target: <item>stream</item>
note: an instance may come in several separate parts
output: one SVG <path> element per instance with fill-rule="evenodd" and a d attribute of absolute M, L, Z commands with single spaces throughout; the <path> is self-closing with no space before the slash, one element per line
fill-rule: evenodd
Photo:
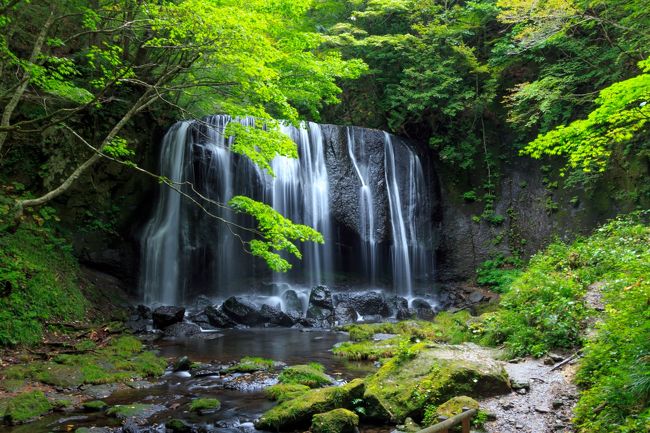
<path fill-rule="evenodd" d="M 160 405 L 160 411 L 150 418 L 146 425 L 162 424 L 157 431 L 164 432 L 163 424 L 173 418 L 178 418 L 202 427 L 201 431 L 241 433 L 255 431 L 252 422 L 275 404 L 264 396 L 263 387 L 272 383 L 264 383 L 264 376 L 257 382 L 244 381 L 245 390 L 230 381 L 239 375 L 222 376 L 206 374 L 193 376 L 186 372 L 168 372 L 153 383 L 136 384 L 137 389 L 118 390 L 102 400 L 110 405 L 141 403 Z M 247 356 L 257 356 L 271 359 L 291 365 L 317 362 L 324 365 L 327 373 L 336 379 L 345 381 L 366 375 L 374 369 L 369 363 L 351 363 L 333 356 L 330 350 L 334 344 L 348 340 L 346 333 L 321 330 L 302 330 L 282 328 L 260 329 L 241 329 L 223 330 L 208 338 L 158 340 L 152 345 L 161 355 L 171 361 L 186 355 L 191 361 L 219 365 L 230 363 Z M 121 421 L 102 412 L 92 413 L 77 410 L 70 412 L 56 412 L 27 425 L 0 428 L 0 432 L 25 433 L 69 432 L 81 427 L 116 427 L 121 425 Z M 221 409 L 211 414 L 198 415 L 187 410 L 187 403 L 198 397 L 218 398 L 221 402 Z"/>

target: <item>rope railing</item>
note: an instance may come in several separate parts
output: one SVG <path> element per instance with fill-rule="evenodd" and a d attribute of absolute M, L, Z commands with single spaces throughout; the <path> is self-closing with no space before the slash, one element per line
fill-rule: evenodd
<path fill-rule="evenodd" d="M 477 409 L 471 409 L 464 407 L 461 413 L 438 423 L 421 430 L 416 433 L 449 433 L 449 429 L 459 424 L 462 424 L 462 433 L 470 433 L 470 425 L 472 417 L 478 413 Z"/>

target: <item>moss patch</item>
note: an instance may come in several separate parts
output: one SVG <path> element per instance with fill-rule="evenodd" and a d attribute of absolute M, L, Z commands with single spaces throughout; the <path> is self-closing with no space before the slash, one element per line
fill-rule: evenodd
<path fill-rule="evenodd" d="M 353 401 L 363 397 L 365 387 L 362 379 L 356 379 L 347 384 L 339 387 L 329 387 L 318 389 L 312 389 L 299 397 L 281 403 L 265 413 L 255 424 L 256 428 L 265 430 L 276 431 L 309 427 L 313 415 L 330 411 L 339 408 L 353 408 Z"/>
<path fill-rule="evenodd" d="M 0 345 L 35 344 L 41 341 L 45 321 L 67 321 L 85 319 L 88 303 L 79 288 L 79 269 L 70 247 L 66 242 L 53 236 L 49 231 L 29 223 L 21 224 L 15 234 L 0 230 L 0 290 L 3 294 L 0 298 Z"/>
<path fill-rule="evenodd" d="M 101 411 L 107 408 L 108 406 L 106 403 L 100 400 L 95 400 L 93 401 L 84 402 L 81 406 L 87 411 Z"/>
<path fill-rule="evenodd" d="M 244 357 L 236 364 L 228 368 L 226 371 L 230 373 L 235 372 L 244 373 L 260 371 L 267 371 L 273 368 L 275 364 L 273 360 L 257 357 Z"/>
<path fill-rule="evenodd" d="M 347 409 L 340 408 L 321 414 L 317 414 L 312 417 L 311 432 L 313 433 L 354 433 L 359 423 L 359 418 L 357 414 Z"/>
<path fill-rule="evenodd" d="M 45 414 L 52 410 L 52 406 L 42 391 L 33 391 L 24 393 L 12 398 L 7 399 L 1 402 L 3 417 L 6 423 L 13 424 L 23 423 L 36 418 Z"/>
<path fill-rule="evenodd" d="M 386 359 L 395 356 L 399 343 L 401 337 L 397 337 L 377 342 L 372 341 L 350 342 L 344 342 L 331 349 L 335 355 L 340 356 L 352 361 L 376 361 L 382 359 Z"/>
<path fill-rule="evenodd" d="M 315 363 L 311 363 L 307 365 L 298 365 L 285 368 L 278 377 L 279 382 L 283 384 L 298 384 L 305 385 L 311 388 L 318 388 L 326 385 L 330 385 L 334 383 L 333 379 L 324 373 L 324 368 L 322 365 Z"/>
<path fill-rule="evenodd" d="M 162 375 L 167 364 L 165 360 L 156 356 L 153 352 L 144 351 L 142 343 L 136 338 L 129 336 L 124 336 L 114 340 L 106 347 L 91 353 L 70 355 L 59 355 L 51 361 L 39 361 L 26 365 L 19 365 L 8 368 L 4 373 L 7 379 L 18 380 L 30 379 L 54 386 L 73 388 L 85 384 L 99 384 L 121 382 L 142 378 Z"/>
<path fill-rule="evenodd" d="M 275 401 L 282 402 L 295 398 L 299 397 L 311 389 L 308 386 L 300 384 L 278 384 L 266 388 L 264 392 L 266 396 L 270 399 Z"/>
<path fill-rule="evenodd" d="M 202 413 L 200 412 L 216 411 L 221 407 L 221 403 L 218 399 L 210 398 L 199 398 L 194 400 L 190 403 L 189 410 L 193 412 L 197 412 Z"/>
<path fill-rule="evenodd" d="M 112 416 L 122 419 L 133 418 L 146 419 L 165 408 L 159 405 L 135 403 L 130 405 L 118 405 L 108 409 L 106 413 Z"/>
<path fill-rule="evenodd" d="M 383 421 L 403 422 L 407 416 L 422 420 L 425 406 L 439 404 L 457 395 L 488 396 L 509 391 L 509 380 L 501 365 L 489 359 L 487 355 L 481 353 L 474 356 L 470 356 L 478 347 L 460 346 L 440 346 L 423 349 L 410 359 L 393 358 L 387 362 L 373 375 L 367 379 L 364 398 L 367 408 L 367 415 L 371 418 Z"/>

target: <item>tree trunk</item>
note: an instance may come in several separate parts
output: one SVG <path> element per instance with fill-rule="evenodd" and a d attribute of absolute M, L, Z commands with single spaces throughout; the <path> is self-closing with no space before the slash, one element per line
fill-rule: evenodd
<path fill-rule="evenodd" d="M 0 126 L 5 127 L 10 127 L 11 116 L 19 103 L 31 79 L 30 74 L 26 69 L 21 77 L 21 81 L 18 87 L 5 107 L 0 120 Z M 42 48 L 49 29 L 54 21 L 54 11 L 52 10 L 36 40 L 31 54 L 28 60 L 29 64 L 34 64 L 37 60 L 42 51 Z M 6 141 L 9 134 L 6 130 L 5 131 L 0 132 L 0 161 L 2 158 L 2 149 Z"/>

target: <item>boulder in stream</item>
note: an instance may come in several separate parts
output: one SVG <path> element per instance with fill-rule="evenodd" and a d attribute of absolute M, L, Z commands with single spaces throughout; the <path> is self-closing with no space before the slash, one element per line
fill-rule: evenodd
<path fill-rule="evenodd" d="M 439 405 L 456 396 L 463 395 L 475 398 L 510 393 L 510 382 L 502 362 L 495 360 L 496 350 L 482 348 L 469 342 L 461 345 L 437 345 L 421 349 L 410 359 L 393 358 L 387 362 L 373 375 L 366 380 L 366 388 L 364 396 L 368 418 L 383 422 L 392 422 L 401 423 L 408 417 L 418 416 L 429 405 Z"/>
<path fill-rule="evenodd" d="M 364 316 L 375 316 L 388 317 L 390 314 L 390 310 L 388 305 L 380 293 L 370 291 L 350 296 L 348 303 L 361 315 Z"/>
<path fill-rule="evenodd" d="M 250 326 L 256 326 L 262 324 L 263 320 L 257 305 L 243 297 L 237 296 L 232 296 L 224 301 L 220 309 L 233 321 L 239 324 Z"/>
<path fill-rule="evenodd" d="M 335 321 L 337 325 L 342 325 L 356 322 L 357 318 L 357 312 L 351 306 L 346 303 L 340 303 L 335 307 L 334 313 Z"/>
<path fill-rule="evenodd" d="M 185 312 L 185 308 L 181 307 L 171 306 L 162 306 L 155 309 L 152 314 L 153 322 L 154 326 L 159 329 L 163 329 L 168 326 L 173 325 L 171 324 L 182 322 Z"/>
<path fill-rule="evenodd" d="M 166 337 L 177 338 L 191 337 L 196 335 L 201 334 L 201 329 L 199 325 L 192 323 L 176 323 L 169 326 L 164 329 L 164 334 Z"/>
<path fill-rule="evenodd" d="M 312 321 L 314 327 L 321 327 L 325 328 L 332 327 L 334 323 L 334 310 L 331 292 L 327 286 L 320 285 L 313 288 L 310 295 L 306 318 Z"/>
<path fill-rule="evenodd" d="M 264 323 L 275 326 L 289 327 L 294 326 L 295 320 L 287 314 L 283 312 L 278 308 L 265 304 L 264 304 L 260 310 L 260 314 Z"/>
<path fill-rule="evenodd" d="M 217 328 L 232 328 L 238 324 L 233 320 L 223 311 L 222 307 L 217 308 L 210 306 L 205 308 L 203 312 L 206 316 L 209 324 Z"/>

